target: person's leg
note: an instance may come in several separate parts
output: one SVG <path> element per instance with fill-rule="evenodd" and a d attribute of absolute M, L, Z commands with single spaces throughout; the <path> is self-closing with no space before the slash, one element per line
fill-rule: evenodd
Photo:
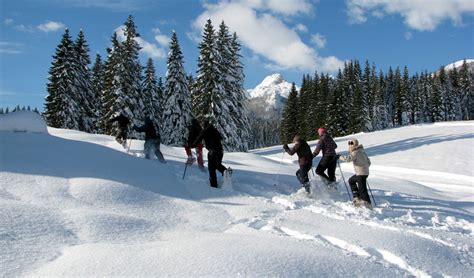
<path fill-rule="evenodd" d="M 328 164 L 328 172 L 329 180 L 332 182 L 336 181 L 336 177 L 335 175 L 337 164 L 337 158 L 336 160 L 335 156 L 328 156 L 331 160 Z"/>
<path fill-rule="evenodd" d="M 188 157 L 192 156 L 191 147 L 190 149 L 189 145 L 185 145 L 185 147 L 184 145 L 185 151 Z"/>
<path fill-rule="evenodd" d="M 145 159 L 150 159 L 151 157 L 152 150 L 153 146 L 153 142 L 152 144 L 151 140 L 146 140 L 144 146 L 144 151 Z"/>
<path fill-rule="evenodd" d="M 361 176 L 357 176 L 358 182 L 358 187 L 361 199 L 369 203 L 369 204 L 371 203 L 369 195 L 367 189 L 366 181 L 368 176 L 364 175 L 359 175 Z"/>
<path fill-rule="evenodd" d="M 159 141 L 155 139 L 154 145 L 155 147 L 155 154 L 159 161 L 164 162 L 165 162 L 165 160 L 162 153 L 160 149 L 160 143 Z"/>
<path fill-rule="evenodd" d="M 208 155 L 208 164 L 209 178 L 211 187 L 213 187 L 217 188 L 218 186 L 216 172 L 216 155 L 215 151 L 211 150 L 209 150 Z"/>
<path fill-rule="evenodd" d="M 360 194 L 357 185 L 358 179 L 356 175 L 352 175 L 354 176 L 350 177 L 348 181 L 351 188 L 352 194 L 353 194 L 353 198 L 359 198 L 360 196 Z"/>
<path fill-rule="evenodd" d="M 203 168 L 204 167 L 203 154 L 203 144 L 199 143 L 196 148 L 197 150 L 197 158 L 199 167 Z"/>
<path fill-rule="evenodd" d="M 227 169 L 223 164 L 222 166 L 223 152 L 224 151 L 218 151 L 216 159 L 216 166 L 218 171 L 221 172 L 222 175 L 224 175 L 224 173 Z"/>
<path fill-rule="evenodd" d="M 326 175 L 325 171 L 328 167 L 328 162 L 327 157 L 325 157 L 323 156 L 320 161 L 316 169 L 316 174 L 317 174 L 328 181 L 330 181 L 329 177 Z"/>

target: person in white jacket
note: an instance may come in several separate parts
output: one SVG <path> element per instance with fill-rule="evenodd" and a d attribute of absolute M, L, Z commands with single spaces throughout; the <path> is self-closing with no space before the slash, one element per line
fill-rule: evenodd
<path fill-rule="evenodd" d="M 348 162 L 353 162 L 355 173 L 349 180 L 349 182 L 352 192 L 355 206 L 364 206 L 370 209 L 372 209 L 370 198 L 367 191 L 367 186 L 366 182 L 369 175 L 369 168 L 371 164 L 370 160 L 367 155 L 363 147 L 363 145 L 359 144 L 357 139 L 353 139 L 348 141 L 349 149 L 349 155 L 345 156 L 339 156 L 340 160 Z"/>

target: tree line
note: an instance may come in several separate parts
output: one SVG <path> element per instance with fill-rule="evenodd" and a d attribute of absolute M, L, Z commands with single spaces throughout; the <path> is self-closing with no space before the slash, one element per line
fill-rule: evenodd
<path fill-rule="evenodd" d="M 470 120 L 474 119 L 474 99 L 473 78 L 465 59 L 459 71 L 456 67 L 447 71 L 443 66 L 435 73 L 422 72 L 410 76 L 407 66 L 403 67 L 403 73 L 398 66 L 394 71 L 391 66 L 386 74 L 381 70 L 377 73 L 375 65 L 366 61 L 363 71 L 358 60 L 345 62 L 344 68 L 339 70 L 336 78 L 326 74 L 304 74 L 300 91 L 297 91 L 294 83 L 283 112 L 281 123 L 280 139 L 282 143 L 291 142 L 295 134 L 301 135 L 308 140 L 313 140 L 317 137 L 315 129 L 324 125 L 334 136 L 343 136 L 360 132 L 367 132 L 415 124 L 448 121 Z"/>
<path fill-rule="evenodd" d="M 117 32 L 113 32 L 105 61 L 97 53 L 94 64 L 90 69 L 89 47 L 82 29 L 74 42 L 67 28 L 56 48 L 48 77 L 44 116 L 49 126 L 60 128 L 74 129 L 91 133 L 116 134 L 118 126 L 108 123 L 111 119 L 120 114 L 127 116 L 133 124 L 140 125 L 146 117 L 151 118 L 160 130 L 162 142 L 168 145 L 182 146 L 186 142 L 189 124 L 193 118 L 212 123 L 222 134 L 225 148 L 229 151 L 244 151 L 248 149 L 250 137 L 250 128 L 244 106 L 244 77 L 237 34 L 231 33 L 223 21 L 215 31 L 210 19 L 206 22 L 199 47 L 198 67 L 195 78 L 184 70 L 184 58 L 175 31 L 171 37 L 165 78 L 157 78 L 153 60 L 149 58 L 145 66 L 140 65 L 139 52 L 141 48 L 136 39 L 139 35 L 133 16 L 129 16 L 123 26 L 124 40 L 120 41 Z"/>
<path fill-rule="evenodd" d="M 29 105 L 26 107 L 24 106 L 20 107 L 20 105 L 16 105 L 18 106 L 14 107 L 10 112 L 9 107 L 6 107 L 5 109 L 2 107 L 0 107 L 0 114 L 7 114 L 11 112 L 22 111 L 32 111 L 36 113 L 40 114 L 40 113 L 36 107 L 33 110 Z"/>

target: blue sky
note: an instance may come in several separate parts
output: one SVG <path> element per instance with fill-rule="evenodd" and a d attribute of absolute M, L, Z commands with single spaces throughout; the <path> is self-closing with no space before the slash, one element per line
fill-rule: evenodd
<path fill-rule="evenodd" d="M 82 28 L 90 47 L 91 60 L 97 52 L 104 57 L 113 32 L 119 29 L 129 14 L 133 15 L 141 37 L 140 43 L 143 48 L 141 55 L 143 62 L 149 57 L 153 58 L 159 76 L 165 76 L 167 47 L 172 30 L 176 30 L 183 53 L 187 72 L 195 75 L 201 29 L 206 19 L 211 18 L 216 27 L 223 19 L 232 31 L 236 31 L 243 46 L 242 52 L 246 75 L 245 88 L 254 88 L 268 75 L 277 72 L 282 73 L 285 79 L 300 84 L 303 73 L 324 72 L 335 73 L 345 60 L 358 59 L 362 62 L 368 59 L 376 64 L 377 68 L 386 71 L 389 66 L 407 66 L 411 72 L 426 70 L 433 71 L 440 66 L 465 58 L 474 59 L 474 1 L 468 0 L 296 0 L 215 0 L 211 1 L 161 0 L 2 0 L 0 9 L 0 107 L 26 105 L 43 109 L 48 72 L 55 49 L 66 27 L 70 29 L 73 39 Z"/>

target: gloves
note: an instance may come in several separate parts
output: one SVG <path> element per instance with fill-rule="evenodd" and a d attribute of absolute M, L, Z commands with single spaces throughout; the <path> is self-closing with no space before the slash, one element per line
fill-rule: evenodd
<path fill-rule="evenodd" d="M 284 144 L 283 147 L 284 150 L 289 150 L 289 148 L 287 144 Z"/>
<path fill-rule="evenodd" d="M 336 154 L 335 159 L 338 160 L 339 160 L 339 159 L 341 155 L 340 154 Z"/>

